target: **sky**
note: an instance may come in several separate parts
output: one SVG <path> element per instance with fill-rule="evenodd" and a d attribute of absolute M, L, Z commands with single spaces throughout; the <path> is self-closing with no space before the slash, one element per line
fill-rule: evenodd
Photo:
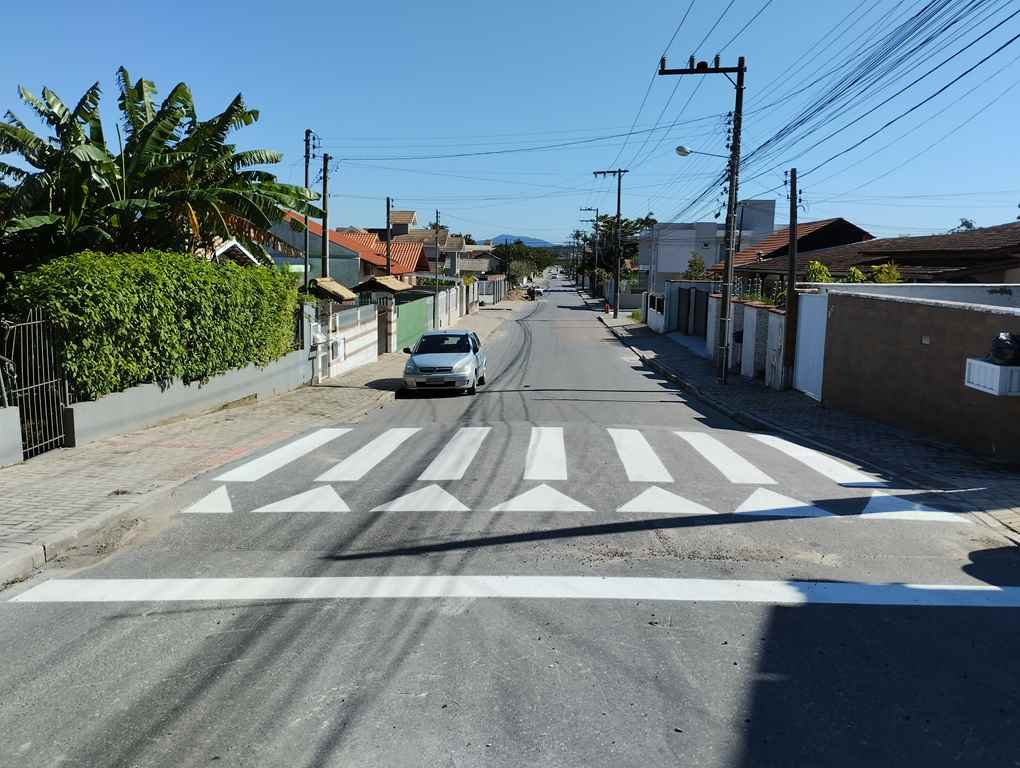
<path fill-rule="evenodd" d="M 846 112 L 797 144 L 744 168 L 739 196 L 777 198 L 777 226 L 788 220 L 783 169 L 795 163 L 801 174 L 801 221 L 842 216 L 878 236 L 946 231 L 966 216 L 981 227 L 1015 220 L 1020 202 L 1020 39 L 993 53 L 1020 31 L 1020 0 L 700 0 L 573 3 L 562 0 L 519 0 L 513 3 L 419 2 L 292 4 L 260 0 L 166 3 L 52 0 L 44 13 L 26 2 L 5 9 L 5 41 L 0 51 L 0 112 L 10 109 L 42 132 L 16 94 L 19 83 L 38 94 L 45 85 L 72 103 L 97 79 L 103 87 L 108 142 L 115 135 L 117 66 L 154 82 L 164 96 L 179 80 L 189 83 L 202 117 L 221 111 L 238 91 L 262 114 L 258 123 L 234 134 L 238 146 L 278 149 L 285 157 L 273 170 L 283 182 L 303 182 L 303 131 L 310 127 L 319 139 L 312 180 L 320 174 L 322 153 L 331 153 L 330 224 L 383 227 L 387 194 L 396 208 L 417 210 L 420 223 L 440 212 L 441 222 L 479 239 L 507 232 L 563 242 L 586 216 L 583 206 L 615 212 L 615 180 L 593 178 L 593 170 L 623 167 L 623 216 L 653 214 L 661 221 L 711 220 L 720 207 L 721 187 L 710 188 L 726 161 L 709 155 L 676 156 L 677 144 L 716 155 L 726 153 L 726 113 L 733 108 L 734 88 L 722 77 L 655 77 L 659 56 L 668 49 L 670 66 L 682 66 L 690 54 L 706 59 L 721 51 L 724 66 L 743 54 L 747 61 L 743 142 L 745 153 L 771 138 L 840 74 L 831 69 L 843 59 L 849 67 L 880 36 L 934 1 L 973 11 L 886 85 L 866 93 Z M 811 171 L 932 94 L 986 56 L 991 56 L 955 84 L 845 154 Z M 1002 26 L 899 95 L 895 93 L 1000 21 Z M 875 61 L 875 73 L 907 48 L 901 45 Z M 869 114 L 812 149 L 819 139 L 869 110 Z"/>

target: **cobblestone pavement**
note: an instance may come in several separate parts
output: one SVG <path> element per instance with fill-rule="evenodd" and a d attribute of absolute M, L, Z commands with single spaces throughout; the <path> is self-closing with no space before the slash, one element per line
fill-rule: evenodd
<path fill-rule="evenodd" d="M 161 497 L 185 481 L 263 447 L 279 442 L 325 423 L 354 423 L 392 399 L 399 384 L 406 355 L 399 353 L 383 354 L 376 362 L 321 385 L 303 387 L 271 399 L 212 412 L 97 441 L 78 448 L 55 450 L 0 471 L 0 582 L 25 575 L 25 568 L 52 558 L 78 530 Z M 457 327 L 471 328 L 483 339 L 493 334 L 521 303 L 505 302 L 461 319 Z"/>
<path fill-rule="evenodd" d="M 1010 537 L 1020 544 L 1020 471 L 904 429 L 838 410 L 827 408 L 798 391 L 776 391 L 738 375 L 730 376 L 726 385 L 718 383 L 711 363 L 680 344 L 622 316 L 614 321 L 609 314 L 598 317 L 652 368 L 677 380 L 700 398 L 741 421 L 764 428 L 781 430 L 904 479 L 919 487 L 947 490 L 947 497 L 963 510 L 984 512 L 1011 532 Z"/>

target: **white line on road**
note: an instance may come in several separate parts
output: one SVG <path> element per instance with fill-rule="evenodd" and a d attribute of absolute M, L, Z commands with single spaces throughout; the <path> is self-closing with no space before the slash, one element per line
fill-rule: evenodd
<path fill-rule="evenodd" d="M 764 434 L 752 434 L 751 437 L 782 452 L 813 470 L 840 484 L 859 486 L 872 486 L 883 485 L 873 477 L 849 466 L 823 453 L 789 441 L 774 435 Z"/>
<path fill-rule="evenodd" d="M 567 480 L 567 467 L 563 431 L 562 427 L 533 427 L 527 452 L 524 479 L 529 480 Z"/>
<path fill-rule="evenodd" d="M 423 481 L 461 480 L 480 449 L 482 443 L 490 431 L 491 427 L 466 427 L 458 430 L 454 436 L 443 448 L 431 463 L 417 479 Z"/>
<path fill-rule="evenodd" d="M 379 463 L 399 447 L 411 436 L 418 432 L 421 428 L 391 428 L 321 475 L 315 480 L 325 482 L 359 481 Z"/>
<path fill-rule="evenodd" d="M 775 480 L 760 470 L 731 449 L 709 434 L 702 432 L 683 432 L 679 431 L 675 433 L 691 445 L 699 454 L 708 461 L 732 483 L 764 485 L 769 484 L 775 484 Z"/>
<path fill-rule="evenodd" d="M 640 431 L 632 429 L 620 429 L 608 428 L 609 433 L 613 440 L 618 455 L 624 466 L 628 479 L 633 482 L 673 482 L 673 478 Z"/>
<path fill-rule="evenodd" d="M 758 580 L 733 580 L 624 577 L 462 575 L 450 576 L 189 578 L 143 579 L 53 579 L 10 599 L 20 603 L 172 602 L 177 601 L 320 600 L 387 598 L 435 599 L 456 598 L 565 599 L 746 603 L 801 605 L 806 604 L 1020 608 L 1020 587 L 1001 587 L 986 585 L 951 585 Z"/>
<path fill-rule="evenodd" d="M 323 428 L 239 466 L 214 479 L 218 481 L 229 482 L 253 482 L 320 447 L 351 430 L 347 428 Z"/>

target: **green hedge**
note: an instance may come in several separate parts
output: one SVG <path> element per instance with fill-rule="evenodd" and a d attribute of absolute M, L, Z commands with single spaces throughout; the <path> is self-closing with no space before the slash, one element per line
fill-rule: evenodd
<path fill-rule="evenodd" d="M 4 302 L 5 314 L 16 316 L 32 307 L 41 307 L 65 333 L 65 369 L 79 396 L 93 399 L 143 383 L 167 384 L 176 377 L 188 382 L 205 380 L 214 375 L 253 363 L 264 365 L 292 349 L 297 292 L 296 279 L 270 268 L 211 263 L 186 254 L 156 251 L 140 253 L 112 254 L 84 252 L 56 259 L 32 271 L 18 274 Z"/>

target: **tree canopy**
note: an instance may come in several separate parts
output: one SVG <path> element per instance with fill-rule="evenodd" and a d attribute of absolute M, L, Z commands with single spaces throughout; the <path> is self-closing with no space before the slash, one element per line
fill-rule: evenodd
<path fill-rule="evenodd" d="M 158 104 L 155 84 L 145 79 L 132 80 L 124 67 L 117 71 L 118 105 L 121 117 L 114 152 L 100 118 L 101 85 L 95 82 L 71 107 L 46 87 L 40 99 L 23 86 L 17 89 L 22 102 L 46 125 L 47 135 L 38 135 L 11 110 L 0 123 L 0 157 L 11 162 L 0 161 L 0 271 L 21 268 L 84 249 L 113 252 L 159 249 L 189 252 L 210 248 L 219 239 L 234 239 L 268 260 L 266 245 L 275 241 L 269 231 L 287 209 L 320 217 L 321 211 L 310 203 L 318 198 L 305 188 L 281 183 L 262 167 L 280 162 L 282 154 L 268 149 L 240 150 L 227 140 L 232 132 L 258 121 L 259 111 L 248 108 L 239 93 L 222 112 L 204 121 L 198 117 L 188 85 L 178 82 Z"/>

